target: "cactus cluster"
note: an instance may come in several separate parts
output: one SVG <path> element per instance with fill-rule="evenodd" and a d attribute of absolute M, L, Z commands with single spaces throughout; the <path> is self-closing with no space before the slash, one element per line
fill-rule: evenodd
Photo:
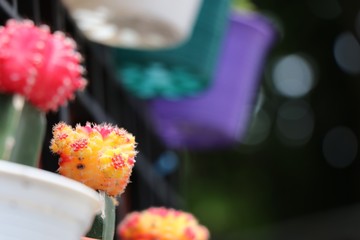
<path fill-rule="evenodd" d="M 45 114 L 49 111 L 55 111 L 74 97 L 74 92 L 85 88 L 86 82 L 82 77 L 84 70 L 81 64 L 81 55 L 77 51 L 75 42 L 64 34 L 60 32 L 51 33 L 49 27 L 45 26 L 36 27 L 31 20 L 9 20 L 5 26 L 0 28 L 0 124 L 1 128 L 0 137 L 0 159 L 37 167 L 46 128 L 46 121 Z M 104 197 L 104 210 L 105 218 L 95 221 L 89 237 L 101 238 L 105 240 L 113 239 L 115 224 L 115 210 L 114 199 L 124 191 L 128 183 L 137 155 L 135 137 L 123 129 L 109 124 L 92 124 L 88 123 L 84 126 L 78 125 L 74 128 L 62 122 L 54 126 L 50 149 L 59 156 L 59 173 L 65 176 L 78 181 L 102 193 Z M 180 240 L 207 240 L 209 235 L 208 230 L 199 224 L 191 214 L 171 209 L 159 208 L 152 208 L 140 213 L 136 212 L 128 215 L 118 229 L 123 240 L 139 239 Z M 100 222 L 100 227 L 96 227 L 96 222 Z"/>

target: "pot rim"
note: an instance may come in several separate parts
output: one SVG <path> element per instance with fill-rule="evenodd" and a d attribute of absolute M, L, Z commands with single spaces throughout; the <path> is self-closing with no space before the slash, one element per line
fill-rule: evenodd
<path fill-rule="evenodd" d="M 71 192 L 76 192 L 81 195 L 84 195 L 89 198 L 93 200 L 94 205 L 94 209 L 97 213 L 101 211 L 101 204 L 99 194 L 94 190 L 81 183 L 71 179 L 55 173 L 45 170 L 34 167 L 24 165 L 0 159 L 0 175 L 6 175 L 10 177 L 16 177 L 25 179 L 29 179 L 40 184 L 44 184 L 52 186 L 55 188 L 60 186 L 63 190 Z"/>

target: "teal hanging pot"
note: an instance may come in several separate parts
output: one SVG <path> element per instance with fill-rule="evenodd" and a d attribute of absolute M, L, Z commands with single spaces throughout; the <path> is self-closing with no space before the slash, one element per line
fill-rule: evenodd
<path fill-rule="evenodd" d="M 227 23 L 228 14 L 230 9 L 230 0 L 205 0 L 202 5 L 191 36 L 188 40 L 179 46 L 164 50 L 149 51 L 120 48 L 114 48 L 116 68 L 119 84 L 134 95 L 140 98 L 147 99 L 155 97 L 172 98 L 178 98 L 195 95 L 204 90 L 211 82 L 218 56 L 219 48 L 222 42 Z"/>

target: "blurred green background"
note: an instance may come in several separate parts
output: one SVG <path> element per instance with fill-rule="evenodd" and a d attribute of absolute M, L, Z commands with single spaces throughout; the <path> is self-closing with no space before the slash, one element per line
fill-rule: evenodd
<path fill-rule="evenodd" d="M 360 165 L 358 153 L 359 120 L 360 28 L 360 2 L 353 0 L 342 1 L 332 0 L 314 0 L 298 1 L 265 0 L 252 2 L 253 7 L 269 16 L 279 28 L 280 36 L 267 62 L 258 101 L 246 140 L 241 144 L 231 150 L 183 153 L 185 161 L 182 188 L 188 207 L 211 231 L 213 239 L 359 239 L 360 235 L 354 228 L 360 224 L 360 213 L 357 208 L 360 198 Z M 281 81 L 285 77 L 294 77 L 290 83 Z M 243 6 L 244 1 L 237 1 L 233 3 Z"/>

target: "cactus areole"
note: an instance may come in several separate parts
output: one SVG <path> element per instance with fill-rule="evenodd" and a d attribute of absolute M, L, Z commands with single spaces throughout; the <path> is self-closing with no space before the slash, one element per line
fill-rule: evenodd
<path fill-rule="evenodd" d="M 82 78 L 83 68 L 80 63 L 81 61 L 81 56 L 76 50 L 76 45 L 74 41 L 60 32 L 51 33 L 48 26 L 35 26 L 33 22 L 29 20 L 8 20 L 5 26 L 0 28 L 0 93 L 20 94 L 24 96 L 29 102 L 42 111 L 46 112 L 50 110 L 56 111 L 59 107 L 74 97 L 74 92 L 85 87 L 86 81 Z"/>

